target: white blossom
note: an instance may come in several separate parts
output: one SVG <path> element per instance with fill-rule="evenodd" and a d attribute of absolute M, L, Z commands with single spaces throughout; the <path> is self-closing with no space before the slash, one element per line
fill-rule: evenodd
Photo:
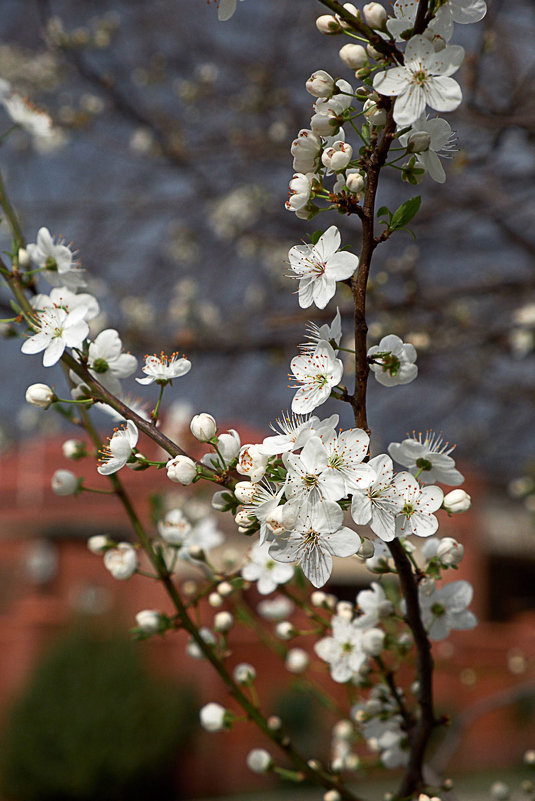
<path fill-rule="evenodd" d="M 137 567 L 137 556 L 135 548 L 129 543 L 122 542 L 115 547 L 106 551 L 104 555 L 104 564 L 115 579 L 122 580 L 126 580 L 132 576 L 136 571 Z"/>
<path fill-rule="evenodd" d="M 336 682 L 343 683 L 357 675 L 366 662 L 367 656 L 362 647 L 363 630 L 344 617 L 334 616 L 331 621 L 332 635 L 318 641 L 313 648 L 320 658 L 329 663 L 329 667 L 332 679 Z"/>
<path fill-rule="evenodd" d="M 133 374 L 137 368 L 137 358 L 131 354 L 123 352 L 122 342 L 118 333 L 115 329 L 106 329 L 98 334 L 94 341 L 90 343 L 88 351 L 88 368 L 93 377 L 112 393 L 118 395 L 121 391 L 120 379 L 126 378 Z"/>
<path fill-rule="evenodd" d="M 404 440 L 400 443 L 391 443 L 388 448 L 388 452 L 395 461 L 408 469 L 413 475 L 417 474 L 419 479 L 426 484 L 438 482 L 452 486 L 456 486 L 463 483 L 464 477 L 455 467 L 455 461 L 449 454 L 453 451 L 455 446 L 449 446 L 448 442 L 444 443 L 442 437 L 438 436 L 432 432 L 426 432 L 425 435 L 420 434 Z"/>
<path fill-rule="evenodd" d="M 268 461 L 268 456 L 264 454 L 262 450 L 258 445 L 250 444 L 241 447 L 238 460 L 236 467 L 237 472 L 242 475 L 249 476 L 252 482 L 256 483 L 264 476 Z"/>
<path fill-rule="evenodd" d="M 356 489 L 365 490 L 377 479 L 375 471 L 369 464 L 363 461 L 368 453 L 369 435 L 361 429 L 356 428 L 340 432 L 338 436 L 334 435 L 324 441 L 325 447 L 328 454 L 328 466 L 341 473 L 344 478 L 346 494 Z"/>
<path fill-rule="evenodd" d="M 354 622 L 356 626 L 363 629 L 367 629 L 373 627 L 383 618 L 392 614 L 394 610 L 392 602 L 387 599 L 383 587 L 377 582 L 372 582 L 370 590 L 361 590 L 357 596 L 357 603 L 362 613 Z"/>
<path fill-rule="evenodd" d="M 23 342 L 21 351 L 26 354 L 35 354 L 43 351 L 43 366 L 48 367 L 54 365 L 61 357 L 66 347 L 73 348 L 80 348 L 88 335 L 89 331 L 87 323 L 84 318 L 85 314 L 85 307 L 79 307 L 70 312 L 60 308 L 49 308 L 35 314 L 36 320 L 32 324 L 38 331 Z"/>
<path fill-rule="evenodd" d="M 154 354 L 145 356 L 145 364 L 141 369 L 146 374 L 144 378 L 137 378 L 135 379 L 139 384 L 148 385 L 154 382 L 161 385 L 171 383 L 173 379 L 180 377 L 188 373 L 191 368 L 191 362 L 183 356 L 181 358 L 178 353 L 174 353 L 169 357 L 162 351 L 160 355 Z"/>
<path fill-rule="evenodd" d="M 300 454 L 287 453 L 283 455 L 283 461 L 287 471 L 287 479 L 285 489 L 286 497 L 297 505 L 299 515 L 319 506 L 326 501 L 337 501 L 346 495 L 344 476 L 329 465 L 329 454 L 323 442 L 317 437 L 312 437 L 303 448 Z"/>
<path fill-rule="evenodd" d="M 443 500 L 443 492 L 439 487 L 433 486 L 422 487 L 416 479 L 408 472 L 401 472 L 394 477 L 393 484 L 399 495 L 403 498 L 404 504 L 396 519 L 396 536 L 403 537 L 412 534 L 423 537 L 429 537 L 438 530 L 438 521 L 433 513 L 439 509 Z"/>
<path fill-rule="evenodd" d="M 351 160 L 353 153 L 352 146 L 343 141 L 335 141 L 333 145 L 324 150 L 322 156 L 322 163 L 327 169 L 327 174 L 340 171 L 345 170 Z"/>
<path fill-rule="evenodd" d="M 423 623 L 430 638 L 435 641 L 442 640 L 448 636 L 451 630 L 466 630 L 477 626 L 477 619 L 474 614 L 467 609 L 472 600 L 473 592 L 472 586 L 466 581 L 457 581 L 445 585 L 430 593 L 420 590 L 419 599 Z"/>
<path fill-rule="evenodd" d="M 403 506 L 403 501 L 393 484 L 393 464 L 391 458 L 385 454 L 381 454 L 370 460 L 368 464 L 375 471 L 377 478 L 366 490 L 357 489 L 353 491 L 351 513 L 354 521 L 360 525 L 369 524 L 374 533 L 383 540 L 387 542 L 395 538 L 395 515 L 399 513 Z"/>
<path fill-rule="evenodd" d="M 54 241 L 47 227 L 40 227 L 37 236 L 37 242 L 28 244 L 26 248 L 28 255 L 35 266 L 43 271 L 43 275 L 48 282 L 55 286 L 63 285 L 72 290 L 85 286 L 85 280 L 73 253 L 69 247 L 64 244 L 61 238 Z"/>
<path fill-rule="evenodd" d="M 288 582 L 294 576 L 294 568 L 290 565 L 275 561 L 269 553 L 270 543 L 255 543 L 248 556 L 248 561 L 241 570 L 241 575 L 248 581 L 257 581 L 257 591 L 263 595 L 270 594 L 281 584 Z"/>
<path fill-rule="evenodd" d="M 49 115 L 44 111 L 35 107 L 27 99 L 16 93 L 7 94 L 4 92 L 0 94 L 0 100 L 14 123 L 18 125 L 24 129 L 39 142 L 41 140 L 51 140 L 53 136 L 52 121 Z"/>
<path fill-rule="evenodd" d="M 336 357 L 333 349 L 329 343 L 320 341 L 314 352 L 301 354 L 293 358 L 291 362 L 292 378 L 299 382 L 292 388 L 298 388 L 292 401 L 292 411 L 301 414 L 310 412 L 328 400 L 332 389 L 338 385 L 343 375 L 343 362 Z"/>
<path fill-rule="evenodd" d="M 231 428 L 230 430 L 218 436 L 217 445 L 217 452 L 205 454 L 201 459 L 201 462 L 217 471 L 224 469 L 237 458 L 241 448 L 241 442 L 238 432 Z"/>
<path fill-rule="evenodd" d="M 269 552 L 274 559 L 285 562 L 299 562 L 304 574 L 315 587 L 321 587 L 327 582 L 332 572 L 332 556 L 344 557 L 353 555 L 359 549 L 360 537 L 355 531 L 343 526 L 343 511 L 336 503 L 326 500 L 310 509 L 311 511 L 297 520 L 294 530 L 287 536 L 278 538 L 271 544 Z"/>
<path fill-rule="evenodd" d="M 65 286 L 58 286 L 51 289 L 49 295 L 40 294 L 36 295 L 30 300 L 32 307 L 37 311 L 53 308 L 62 308 L 68 311 L 73 311 L 79 307 L 85 307 L 84 319 L 87 321 L 94 319 L 100 312 L 99 304 L 96 298 L 92 295 L 88 293 L 76 293 Z"/>
<path fill-rule="evenodd" d="M 301 449 L 312 436 L 318 437 L 322 440 L 334 433 L 339 419 L 338 415 L 333 415 L 322 421 L 316 416 L 291 414 L 287 412 L 285 417 L 276 419 L 281 434 L 271 423 L 270 426 L 276 435 L 264 439 L 262 444 L 258 446 L 259 450 L 267 455 L 275 455 Z M 307 346 L 301 346 L 302 351 Z"/>
<path fill-rule="evenodd" d="M 370 370 L 374 372 L 376 380 L 384 386 L 392 386 L 410 383 L 416 378 L 419 369 L 414 363 L 417 357 L 416 350 L 412 344 L 404 343 L 398 336 L 391 334 L 382 338 L 378 345 L 370 347 L 368 351 L 368 359 L 373 359 L 370 365 Z"/>
<path fill-rule="evenodd" d="M 459 68 L 465 54 L 462 47 L 449 45 L 437 53 L 430 42 L 424 36 L 418 35 L 412 37 L 407 44 L 404 55 L 404 65 L 376 74 L 373 84 L 375 90 L 381 94 L 396 98 L 394 104 L 394 120 L 401 126 L 411 125 L 423 114 L 427 105 L 439 112 L 452 111 L 460 105 L 462 98 L 461 90 L 457 82 L 450 77 Z"/>
<path fill-rule="evenodd" d="M 288 277 L 299 279 L 299 304 L 301 308 L 307 308 L 313 303 L 319 308 L 324 308 L 334 295 L 336 291 L 336 282 L 350 278 L 359 265 L 358 257 L 346 251 L 340 251 L 341 238 L 339 230 L 335 226 L 331 226 L 320 237 L 315 245 L 297 245 L 291 248 L 288 255 L 291 269 L 294 274 Z"/>
<path fill-rule="evenodd" d="M 124 467 L 130 458 L 138 440 L 138 430 L 136 426 L 132 421 L 128 420 L 123 428 L 117 429 L 109 440 L 109 444 L 101 449 L 100 464 L 97 471 L 102 475 L 109 475 Z"/>
<path fill-rule="evenodd" d="M 413 144 L 412 152 L 417 153 L 419 162 L 421 162 L 432 179 L 439 183 L 444 183 L 446 179 L 446 174 L 440 160 L 439 155 L 446 158 L 450 157 L 451 152 L 455 149 L 452 143 L 453 134 L 450 124 L 444 119 L 439 117 L 428 119 L 423 115 L 414 122 L 410 131 L 400 136 L 399 140 L 403 146 L 410 146 L 412 140 Z M 427 136 L 427 146 L 420 150 L 416 149 L 417 145 L 413 145 L 417 136 Z"/>

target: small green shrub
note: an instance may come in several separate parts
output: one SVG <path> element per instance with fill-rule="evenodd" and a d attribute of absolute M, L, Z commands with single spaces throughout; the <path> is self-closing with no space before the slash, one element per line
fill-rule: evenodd
<path fill-rule="evenodd" d="M 0 758 L 3 794 L 14 801 L 105 801 L 157 799 L 161 800 L 178 795 L 169 778 L 179 750 L 188 742 L 196 715 L 195 697 L 190 688 L 158 682 L 148 676 L 144 670 L 135 644 L 119 639 L 100 640 L 86 632 L 75 632 L 62 639 L 43 659 L 22 695 L 12 708 L 4 733 Z"/>

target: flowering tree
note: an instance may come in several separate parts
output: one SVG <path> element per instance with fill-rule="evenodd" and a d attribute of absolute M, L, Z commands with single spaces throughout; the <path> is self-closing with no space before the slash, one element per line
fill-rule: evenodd
<path fill-rule="evenodd" d="M 370 347 L 365 313 L 374 250 L 409 227 L 421 205 L 413 187 L 428 178 L 442 184 L 447 178 L 441 159 L 451 147 L 452 129 L 440 114 L 460 107 L 463 90 L 454 76 L 463 62 L 464 49 L 451 42 L 456 24 L 478 23 L 486 14 L 485 0 L 395 0 L 391 15 L 377 2 L 359 8 L 332 0 L 319 0 L 327 13 L 317 19 L 318 34 L 343 42 L 339 57 L 352 82 L 319 69 L 306 80 L 306 91 L 315 98 L 310 127 L 301 129 L 291 146 L 294 171 L 285 208 L 307 222 L 329 211 L 351 216 L 360 225 L 359 255 L 349 252 L 335 224 L 320 228 L 288 252 L 288 278 L 296 279 L 299 308 L 331 309 L 328 322 L 311 323 L 289 367 L 294 394 L 291 407 L 261 444 L 242 443 L 238 431 L 220 432 L 213 415 L 200 412 L 190 422 L 191 433 L 207 450 L 199 461 L 163 433 L 159 425 L 166 390 L 189 373 L 192 363 L 179 353 L 146 356 L 136 381 L 150 392 L 153 383 L 159 392 L 150 415 L 124 400 L 121 382 L 138 371 L 137 358 L 123 351 L 120 334 L 111 327 L 94 336 L 90 326 L 100 310 L 96 297 L 84 291 L 86 279 L 73 250 L 43 226 L 29 244 L 2 183 L 0 200 L 14 240 L 9 260 L 1 261 L 0 270 L 12 297 L 13 317 L 25 356 L 41 356 L 45 368 L 62 362 L 68 387 L 62 392 L 45 384 L 30 384 L 25 399 L 36 407 L 56 409 L 87 431 L 98 460 L 98 473 L 107 477 L 132 526 L 135 544 L 94 537 L 87 543 L 116 579 L 125 580 L 138 571 L 160 580 L 174 609 L 172 615 L 151 609 L 138 612 L 136 633 L 143 638 L 180 628 L 190 636 L 189 654 L 209 661 L 231 693 L 236 709 L 209 702 L 201 711 L 201 723 L 209 732 L 232 726 L 239 710 L 272 741 L 273 751 L 253 748 L 246 761 L 253 772 L 275 772 L 294 781 L 308 780 L 325 789 L 324 801 L 358 799 L 351 781 L 359 763 L 354 746 L 361 740 L 389 768 L 404 768 L 396 798 L 439 796 L 448 786 L 424 770 L 431 736 L 444 723 L 434 708 L 432 642 L 446 638 L 452 629 L 471 629 L 477 622 L 469 607 L 473 591 L 466 581 L 443 581 L 443 575 L 460 563 L 464 547 L 451 537 L 436 538 L 440 515 L 464 512 L 471 506 L 448 444 L 431 432 L 389 444 L 388 453 L 376 453 L 367 415 L 367 385 L 371 374 L 389 392 L 418 378 L 416 349 L 392 332 Z M 197 626 L 195 612 L 206 596 L 214 608 L 233 599 L 246 582 L 256 582 L 259 594 L 275 597 L 264 602 L 263 615 L 277 621 L 275 635 L 285 643 L 300 632 L 290 615 L 296 605 L 313 621 L 314 651 L 335 684 L 347 684 L 349 705 L 334 729 L 330 762 L 325 765 L 301 752 L 289 737 L 283 721 L 264 709 L 254 690 L 255 668 L 247 663 L 228 668 L 235 618 L 230 610 L 215 613 L 212 628 Z M 220 567 L 209 554 L 222 540 L 212 524 L 194 523 L 177 507 L 160 519 L 155 535 L 145 529 L 117 473 L 127 465 L 138 471 L 165 469 L 168 481 L 185 486 L 202 481 L 214 483 L 213 509 L 234 514 L 239 533 L 254 539 L 243 563 Z M 375 580 L 349 604 L 324 591 L 336 557 L 363 560 Z M 13 123 L 46 140 L 54 134 L 47 114 L 27 105 L 4 81 L 0 98 Z M 407 184 L 408 196 L 397 209 L 376 206 L 381 178 L 389 169 Z M 333 302 L 340 282 L 350 289 L 353 301 L 352 347 L 346 347 L 341 317 Z M 184 598 L 173 575 L 180 559 L 198 568 L 200 579 L 195 595 Z M 338 431 L 339 414 L 322 419 L 317 411 L 330 397 L 351 408 L 355 427 Z M 53 488 L 60 496 L 93 490 L 70 471 L 57 471 Z M 105 408 L 122 421 L 104 444 L 92 420 L 92 409 Z M 310 657 L 300 648 L 284 649 L 287 668 L 295 672 L 305 671 Z M 160 447 L 166 459 L 148 458 L 140 449 L 140 434 Z M 405 687 L 398 671 L 409 653 L 414 657 L 414 675 Z M 64 453 L 77 460 L 89 454 L 81 442 L 69 440 Z M 236 10 L 236 0 L 219 0 L 219 19 L 226 22 Z M 353 363 L 353 388 L 342 378 L 349 358 Z M 302 574 L 313 589 L 303 595 L 298 583 Z M 438 484 L 454 488 L 446 494 Z"/>

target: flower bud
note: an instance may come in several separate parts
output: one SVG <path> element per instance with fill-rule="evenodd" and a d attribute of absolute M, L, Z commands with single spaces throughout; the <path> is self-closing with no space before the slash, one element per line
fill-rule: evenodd
<path fill-rule="evenodd" d="M 221 597 L 228 597 L 235 591 L 231 583 L 227 581 L 222 581 L 217 587 L 217 591 Z"/>
<path fill-rule="evenodd" d="M 357 70 L 365 66 L 368 62 L 368 56 L 366 51 L 363 46 L 356 44 L 352 44 L 348 43 L 342 47 L 339 52 L 339 56 L 343 63 L 351 69 Z"/>
<path fill-rule="evenodd" d="M 234 489 L 234 493 L 237 499 L 242 503 L 250 503 L 253 499 L 256 489 L 255 484 L 250 481 L 240 481 L 235 485 Z"/>
<path fill-rule="evenodd" d="M 378 51 L 373 45 L 369 44 L 365 47 L 369 57 L 376 61 L 380 61 L 384 58 L 380 51 Z M 365 77 L 364 75 L 360 77 Z"/>
<path fill-rule="evenodd" d="M 59 496 L 68 496 L 76 493 L 79 488 L 79 480 L 71 471 L 59 469 L 61 470 L 56 470 L 52 477 L 51 486 L 54 493 Z"/>
<path fill-rule="evenodd" d="M 253 683 L 256 678 L 256 672 L 255 668 L 251 665 L 247 663 L 240 663 L 234 668 L 233 675 L 234 679 L 238 684 L 245 685 L 249 685 Z"/>
<path fill-rule="evenodd" d="M 191 484 L 197 473 L 196 463 L 191 458 L 182 455 L 178 455 L 167 462 L 166 468 L 168 478 L 172 481 L 181 484 L 185 486 Z"/>
<path fill-rule="evenodd" d="M 267 724 L 270 731 L 279 731 L 282 727 L 282 722 L 281 718 L 275 715 L 271 715 L 267 720 Z"/>
<path fill-rule="evenodd" d="M 340 129 L 340 124 L 335 118 L 322 114 L 317 113 L 312 116 L 310 123 L 310 126 L 313 132 L 320 136 L 329 137 L 336 135 Z"/>
<path fill-rule="evenodd" d="M 375 547 L 373 542 L 369 539 L 363 538 L 360 546 L 357 552 L 357 556 L 363 559 L 368 559 L 373 557 L 375 552 Z"/>
<path fill-rule="evenodd" d="M 48 385 L 41 383 L 37 383 L 29 386 L 26 391 L 25 398 L 28 403 L 39 408 L 47 409 L 50 405 L 57 397 L 53 391 Z"/>
<path fill-rule="evenodd" d="M 85 457 L 87 454 L 85 443 L 80 440 L 74 439 L 67 439 L 62 446 L 62 452 L 65 458 L 75 461 Z"/>
<path fill-rule="evenodd" d="M 407 151 L 411 153 L 420 153 L 428 151 L 431 143 L 431 135 L 425 131 L 416 131 L 411 133 L 407 142 Z"/>
<path fill-rule="evenodd" d="M 19 268 L 24 270 L 29 268 L 31 263 L 28 252 L 25 248 L 19 248 L 18 253 L 18 264 Z"/>
<path fill-rule="evenodd" d="M 209 594 L 208 599 L 209 604 L 212 608 L 216 608 L 222 606 L 224 602 L 222 597 L 216 592 L 214 592 Z"/>
<path fill-rule="evenodd" d="M 363 651 L 369 656 L 375 657 L 379 655 L 383 649 L 385 636 L 385 632 L 377 628 L 370 628 L 363 633 L 361 642 Z"/>
<path fill-rule="evenodd" d="M 290 672 L 298 674 L 303 672 L 308 666 L 310 659 L 308 654 L 302 648 L 292 648 L 287 652 L 285 663 L 286 669 Z"/>
<path fill-rule="evenodd" d="M 464 555 L 464 546 L 451 537 L 446 537 L 441 539 L 438 545 L 436 555 L 443 566 L 456 566 L 461 562 Z"/>
<path fill-rule="evenodd" d="M 471 496 L 462 489 L 454 489 L 444 497 L 443 505 L 446 510 L 451 513 L 458 513 L 468 511 L 471 506 Z"/>
<path fill-rule="evenodd" d="M 137 567 L 137 556 L 136 551 L 131 544 L 122 542 L 118 544 L 116 548 L 108 549 L 104 555 L 104 565 L 116 580 L 126 580 L 132 576 L 136 571 Z"/>
<path fill-rule="evenodd" d="M 270 754 L 264 749 L 252 749 L 248 754 L 246 760 L 247 767 L 253 772 L 258 773 L 264 773 L 269 770 L 273 763 Z"/>
<path fill-rule="evenodd" d="M 387 18 L 387 13 L 384 7 L 380 3 L 372 2 L 363 6 L 362 10 L 366 24 L 374 28 L 383 28 Z"/>
<path fill-rule="evenodd" d="M 213 732 L 219 731 L 225 728 L 227 714 L 227 710 L 219 704 L 214 702 L 211 702 L 200 709 L 200 721 L 202 726 L 206 731 Z"/>
<path fill-rule="evenodd" d="M 109 549 L 112 545 L 111 541 L 110 541 L 106 535 L 94 535 L 89 538 L 87 542 L 87 546 L 90 551 L 94 554 L 98 555 L 103 553 Z"/>
<path fill-rule="evenodd" d="M 340 801 L 341 797 L 339 792 L 338 791 L 333 789 L 326 792 L 323 797 L 323 801 Z"/>
<path fill-rule="evenodd" d="M 336 606 L 336 615 L 350 621 L 352 620 L 354 613 L 354 608 L 353 604 L 347 601 L 339 601 Z"/>
<path fill-rule="evenodd" d="M 150 634 L 156 633 L 160 630 L 161 618 L 159 611 L 155 610 L 150 610 L 143 610 L 136 614 L 136 623 L 143 633 Z"/>
<path fill-rule="evenodd" d="M 348 171 L 345 182 L 347 188 L 351 193 L 359 195 L 363 190 L 365 185 L 365 181 L 362 175 L 357 171 Z"/>
<path fill-rule="evenodd" d="M 288 621 L 282 621 L 277 624 L 275 628 L 275 632 L 278 637 L 283 640 L 289 640 L 293 638 L 297 633 L 292 623 Z"/>
<path fill-rule="evenodd" d="M 375 126 L 381 126 L 385 124 L 386 120 L 386 112 L 383 108 L 378 108 L 375 99 L 367 99 L 363 106 L 363 112 L 368 122 Z"/>
<path fill-rule="evenodd" d="M 222 512 L 227 511 L 232 508 L 233 504 L 232 505 L 233 495 L 230 490 L 222 490 L 214 493 L 211 500 L 211 507 L 216 511 L 220 511 Z"/>
<path fill-rule="evenodd" d="M 335 81 L 325 70 L 318 70 L 310 76 L 305 85 L 307 90 L 312 96 L 320 98 L 329 98 L 333 93 L 335 86 Z"/>
<path fill-rule="evenodd" d="M 229 611 L 223 611 L 216 614 L 214 618 L 214 630 L 220 633 L 227 633 L 232 627 L 234 623 L 234 617 Z"/>
<path fill-rule="evenodd" d="M 316 19 L 316 26 L 319 32 L 326 35 L 338 34 L 342 32 L 342 27 L 336 18 L 332 15 L 322 15 Z"/>
<path fill-rule="evenodd" d="M 341 141 L 336 141 L 333 146 L 326 149 L 322 155 L 322 163 L 329 169 L 333 171 L 340 171 L 345 169 L 351 160 L 353 152 L 351 145 Z"/>
<path fill-rule="evenodd" d="M 190 423 L 190 430 L 194 437 L 201 442 L 207 442 L 211 439 L 216 436 L 217 430 L 217 426 L 215 418 L 211 415 L 207 413 L 202 413 L 194 416 Z"/>
<path fill-rule="evenodd" d="M 490 789 L 490 793 L 491 797 L 497 801 L 507 801 L 510 797 L 511 791 L 508 785 L 501 781 L 496 781 L 491 785 Z"/>
<path fill-rule="evenodd" d="M 348 2 L 343 4 L 343 8 L 350 13 L 359 20 L 361 19 L 361 15 L 359 11 L 354 4 Z M 342 18 L 338 18 L 340 19 L 340 23 L 345 30 L 352 30 L 352 26 Z"/>

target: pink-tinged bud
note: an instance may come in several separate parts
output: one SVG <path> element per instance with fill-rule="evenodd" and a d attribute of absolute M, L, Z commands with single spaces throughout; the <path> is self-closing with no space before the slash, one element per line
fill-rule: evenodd
<path fill-rule="evenodd" d="M 318 70 L 310 76 L 305 85 L 307 91 L 313 96 L 319 98 L 329 98 L 333 94 L 335 86 L 335 81 L 325 70 Z"/>
<path fill-rule="evenodd" d="M 161 616 L 157 610 L 143 610 L 136 614 L 136 622 L 138 627 L 146 634 L 152 634 L 156 633 L 160 630 Z"/>
<path fill-rule="evenodd" d="M 56 398 L 55 394 L 49 386 L 42 383 L 37 383 L 29 386 L 26 391 L 25 398 L 28 403 L 39 408 L 47 409 Z"/>
<path fill-rule="evenodd" d="M 336 141 L 333 146 L 326 149 L 322 155 L 322 163 L 329 169 L 335 172 L 343 170 L 346 168 L 351 160 L 353 152 L 351 145 L 347 143 L 339 141 Z"/>
<path fill-rule="evenodd" d="M 457 513 L 468 511 L 471 507 L 471 496 L 462 489 L 455 489 L 450 492 L 444 497 L 443 506 L 448 512 Z"/>
<path fill-rule="evenodd" d="M 68 496 L 76 493 L 79 488 L 79 480 L 71 471 L 59 469 L 52 475 L 51 486 L 54 493 L 59 496 Z"/>
<path fill-rule="evenodd" d="M 360 45 L 348 43 L 341 48 L 339 52 L 339 56 L 343 63 L 351 69 L 357 70 L 365 66 L 368 62 L 368 55 L 364 47 Z"/>
<path fill-rule="evenodd" d="M 215 418 L 211 415 L 207 413 L 202 413 L 194 416 L 191 421 L 190 426 L 191 432 L 195 438 L 201 442 L 207 442 L 215 436 L 217 432 L 217 426 Z"/>
<path fill-rule="evenodd" d="M 185 486 L 191 484 L 197 474 L 197 468 L 195 462 L 187 456 L 179 455 L 168 461 L 166 466 L 168 478 L 175 483 L 179 483 Z"/>
<path fill-rule="evenodd" d="M 384 7 L 380 3 L 372 2 L 363 6 L 363 12 L 366 24 L 374 28 L 382 28 L 386 22 L 387 17 L 387 13 Z"/>
<path fill-rule="evenodd" d="M 326 35 L 334 35 L 342 32 L 342 27 L 336 18 L 331 15 L 322 15 L 316 19 L 316 26 L 319 32 Z"/>

